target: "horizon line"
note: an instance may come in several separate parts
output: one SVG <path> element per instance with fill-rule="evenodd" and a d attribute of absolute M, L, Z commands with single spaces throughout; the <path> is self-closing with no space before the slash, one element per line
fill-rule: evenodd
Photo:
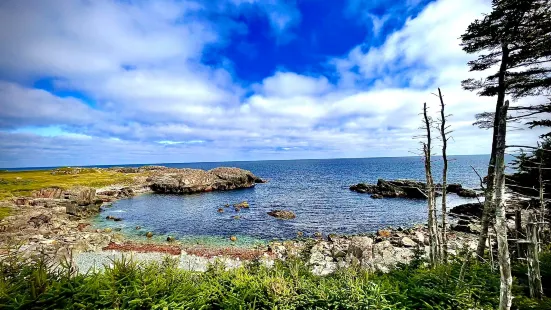
<path fill-rule="evenodd" d="M 32 170 L 45 170 L 66 167 L 79 168 L 77 167 L 88 168 L 116 167 L 151 166 L 159 165 L 157 166 L 180 164 L 198 164 L 221 163 L 229 163 L 236 162 L 240 163 L 251 162 L 278 161 L 295 161 L 316 160 L 320 160 L 359 159 L 369 159 L 392 158 L 400 158 L 423 157 L 419 155 L 409 155 L 407 156 L 386 156 L 364 157 L 346 157 L 324 158 L 310 158 L 288 159 L 273 159 L 251 160 L 238 160 L 216 161 L 192 162 L 185 162 L 143 163 L 121 164 L 108 164 L 86 165 L 71 165 L 43 166 L 34 166 L 12 167 L 11 168 L 5 167 L 0 168 L 0 170 L 18 170 L 20 171 L 25 169 Z M 460 154 L 456 155 L 448 155 L 448 157 L 461 156 L 488 156 L 491 154 Z M 441 157 L 443 156 L 433 156 L 431 157 Z"/>

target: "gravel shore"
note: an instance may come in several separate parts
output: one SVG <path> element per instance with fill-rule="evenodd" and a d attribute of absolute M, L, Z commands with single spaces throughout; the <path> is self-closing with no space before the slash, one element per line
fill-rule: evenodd
<path fill-rule="evenodd" d="M 102 252 L 88 252 L 77 254 L 74 260 L 79 273 L 83 274 L 94 270 L 99 271 L 103 270 L 106 266 L 112 266 L 112 261 L 122 259 L 122 257 L 129 258 L 140 263 L 145 262 L 156 262 L 161 263 L 165 257 L 170 257 L 179 261 L 179 267 L 185 270 L 198 271 L 205 271 L 209 263 L 213 263 L 218 259 L 225 264 L 227 268 L 234 268 L 242 265 L 242 261 L 237 259 L 221 258 L 206 258 L 184 254 L 176 256 L 177 255 L 169 255 L 158 253 L 138 253 L 132 252 L 128 253 L 124 253 L 113 251 L 106 251 Z"/>

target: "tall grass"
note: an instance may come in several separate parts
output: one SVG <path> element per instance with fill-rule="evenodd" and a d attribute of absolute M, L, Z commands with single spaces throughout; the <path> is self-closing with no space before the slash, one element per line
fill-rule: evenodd
<path fill-rule="evenodd" d="M 323 277 L 313 275 L 301 260 L 276 261 L 273 267 L 268 267 L 258 262 L 252 262 L 243 267 L 227 270 L 219 263 L 211 264 L 206 272 L 193 272 L 179 269 L 175 260 L 167 259 L 160 263 L 139 264 L 125 257 L 112 263 L 100 272 L 93 272 L 84 275 L 75 273 L 69 264 L 63 264 L 54 269 L 41 254 L 25 261 L 16 255 L 9 255 L 1 262 L 0 285 L 0 309 L 493 309 L 497 307 L 499 295 L 499 274 L 487 265 L 474 261 L 466 266 L 461 258 L 453 259 L 449 264 L 432 269 L 426 268 L 422 262 L 399 266 L 387 274 L 373 273 L 354 267 L 340 269 L 335 274 Z M 547 309 L 548 301 L 538 302 L 521 295 L 515 299 L 516 306 L 522 309 Z M 549 270 L 550 266 L 542 264 L 544 270 Z"/>

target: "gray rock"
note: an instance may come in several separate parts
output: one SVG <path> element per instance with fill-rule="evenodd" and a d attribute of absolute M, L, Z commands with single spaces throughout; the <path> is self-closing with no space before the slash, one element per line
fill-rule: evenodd
<path fill-rule="evenodd" d="M 401 245 L 405 247 L 416 247 L 417 245 L 417 243 L 408 237 L 403 237 L 401 240 Z"/>
<path fill-rule="evenodd" d="M 160 173 L 152 178 L 150 188 L 154 191 L 160 193 L 187 194 L 201 192 L 205 192 L 221 190 L 230 190 L 240 188 L 244 188 L 253 187 L 258 180 L 256 176 L 249 171 L 237 168 L 220 167 L 208 171 L 197 169 L 191 169 L 187 168 L 175 170 L 170 170 Z"/>
<path fill-rule="evenodd" d="M 348 253 L 355 257 L 359 259 L 366 258 L 370 258 L 372 255 L 373 239 L 369 237 L 365 236 L 354 236 L 350 239 L 350 243 L 348 249 Z"/>
<path fill-rule="evenodd" d="M 468 198 L 475 198 L 478 196 L 477 192 L 471 189 L 466 189 L 464 188 L 460 190 L 457 193 L 458 196 Z"/>

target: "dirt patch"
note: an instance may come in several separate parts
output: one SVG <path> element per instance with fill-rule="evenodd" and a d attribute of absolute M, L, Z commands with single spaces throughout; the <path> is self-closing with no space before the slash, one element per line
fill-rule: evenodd
<path fill-rule="evenodd" d="M 167 245 L 145 244 L 137 244 L 127 243 L 119 244 L 112 242 L 107 246 L 101 249 L 104 250 L 113 250 L 127 252 L 129 251 L 145 253 L 157 252 L 174 255 L 180 255 L 182 251 L 180 247 L 176 246 Z"/>
<path fill-rule="evenodd" d="M 229 247 L 221 248 L 199 247 L 191 247 L 187 248 L 184 248 L 184 250 L 187 254 L 197 256 L 209 258 L 222 256 L 234 258 L 238 258 L 241 260 L 250 260 L 262 257 L 266 254 L 272 257 L 273 253 L 263 250 L 256 249 L 236 248 L 227 248 Z"/>

